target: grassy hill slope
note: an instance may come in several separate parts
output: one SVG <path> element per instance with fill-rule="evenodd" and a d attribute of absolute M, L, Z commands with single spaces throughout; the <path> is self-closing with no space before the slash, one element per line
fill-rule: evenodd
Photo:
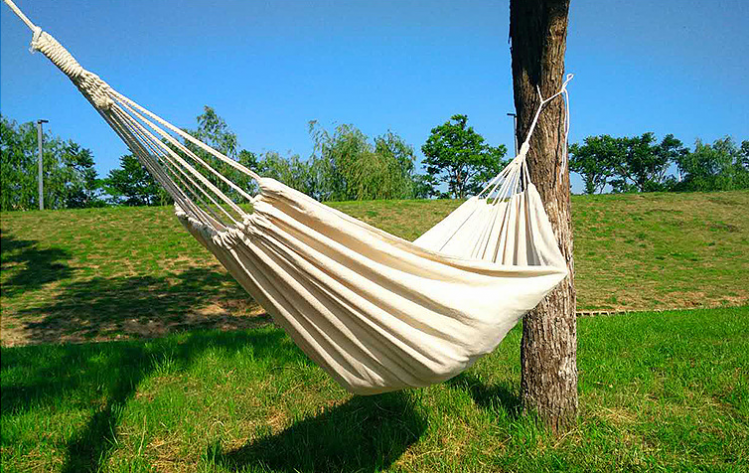
<path fill-rule="evenodd" d="M 90 339 L 107 339 L 141 335 L 156 335 L 195 326 L 226 328 L 250 327 L 265 321 L 261 310 L 224 270 L 178 223 L 171 208 L 117 208 L 1 214 L 2 274 L 2 344 Z M 573 197 L 573 209 L 578 307 L 582 309 L 649 309 L 747 304 L 749 294 L 749 191 L 702 194 L 636 194 Z M 454 201 L 377 201 L 335 203 L 334 207 L 403 238 L 414 239 L 460 204 Z"/>

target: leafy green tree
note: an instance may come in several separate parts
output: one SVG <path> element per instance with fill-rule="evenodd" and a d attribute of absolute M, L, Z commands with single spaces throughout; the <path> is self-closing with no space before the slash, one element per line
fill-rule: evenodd
<path fill-rule="evenodd" d="M 685 191 L 712 191 L 745 189 L 749 188 L 749 140 L 743 141 L 740 146 L 730 137 L 716 140 L 713 144 L 705 144 L 697 140 L 694 151 L 678 157 L 676 162 L 683 180 L 675 186 L 676 190 Z"/>
<path fill-rule="evenodd" d="M 402 175 L 406 178 L 410 177 L 414 171 L 416 157 L 413 146 L 408 144 L 397 134 L 389 130 L 386 134 L 375 138 L 375 153 L 392 158 L 398 163 L 398 167 Z"/>
<path fill-rule="evenodd" d="M 570 170 L 580 175 L 583 179 L 586 194 L 602 193 L 611 178 L 615 175 L 617 166 L 625 161 L 626 143 L 624 139 L 611 137 L 607 135 L 585 137 L 583 144 L 572 144 L 569 149 L 570 158 Z"/>
<path fill-rule="evenodd" d="M 351 125 L 339 125 L 332 134 L 313 121 L 310 125 L 310 131 L 314 144 L 314 153 L 310 161 L 311 170 L 314 182 L 312 195 L 321 201 L 334 200 L 359 200 L 407 198 L 412 196 L 413 181 L 412 176 L 415 158 L 413 148 L 408 145 L 396 134 L 389 132 L 385 135 L 375 138 L 375 145 L 370 144 L 367 137 L 358 129 Z"/>
<path fill-rule="evenodd" d="M 106 205 L 99 196 L 101 189 L 101 183 L 94 168 L 94 159 L 90 150 L 82 148 L 74 142 L 69 142 L 64 145 L 60 158 L 63 165 L 58 175 L 60 181 L 59 186 L 65 188 L 65 208 L 74 208 L 99 207 Z"/>
<path fill-rule="evenodd" d="M 126 155 L 121 158 L 121 168 L 111 171 L 104 183 L 113 203 L 131 206 L 152 205 L 165 205 L 173 200 L 134 155 Z M 196 118 L 197 128 L 193 130 L 185 129 L 186 132 L 225 155 L 250 169 L 256 169 L 258 165 L 257 155 L 247 150 L 238 151 L 238 138 L 212 107 L 204 106 L 204 112 Z M 209 166 L 247 192 L 252 193 L 255 189 L 253 179 L 189 141 L 184 140 L 180 143 L 198 157 L 197 161 L 176 146 L 169 144 L 170 147 L 227 196 L 238 202 L 243 202 L 244 198 L 230 186 L 207 168 Z M 186 179 L 180 173 L 175 180 L 181 185 Z"/>
<path fill-rule="evenodd" d="M 274 151 L 270 151 L 263 154 L 262 158 L 258 163 L 257 167 L 258 173 L 264 177 L 273 178 L 305 194 L 312 195 L 315 190 L 315 186 L 314 177 L 309 163 L 301 160 L 297 154 L 286 158 Z"/>
<path fill-rule="evenodd" d="M 402 174 L 398 161 L 391 155 L 383 155 L 369 151 L 361 155 L 357 166 L 354 171 L 351 182 L 353 184 L 350 190 L 354 192 L 353 197 L 357 200 L 398 199 L 409 197 L 412 191 L 411 181 Z"/>
<path fill-rule="evenodd" d="M 422 179 L 414 174 L 415 152 L 400 136 L 392 132 L 376 137 L 372 145 L 362 132 L 352 125 L 340 125 L 331 133 L 314 122 L 310 122 L 310 134 L 314 142 L 314 152 L 310 159 L 303 161 L 296 155 L 285 157 L 272 150 L 259 156 L 247 150 L 240 151 L 237 138 L 223 119 L 210 107 L 205 106 L 203 113 L 197 117 L 197 128 L 186 132 L 232 159 L 266 177 L 271 177 L 321 201 L 411 198 L 416 195 L 426 196 Z M 223 193 L 238 202 L 242 201 L 241 194 L 209 170 L 209 166 L 247 192 L 252 193 L 256 189 L 252 179 L 189 141 L 181 141 L 182 145 L 198 158 L 191 157 L 177 146 L 171 148 L 200 172 Z M 115 201 L 131 205 L 152 205 L 162 200 L 153 191 L 154 183 L 132 156 L 122 162 L 122 169 L 110 176 L 106 184 Z"/>
<path fill-rule="evenodd" d="M 425 158 L 423 162 L 434 186 L 432 191 L 433 195 L 439 195 L 438 185 L 446 183 L 449 192 L 441 195 L 456 198 L 464 198 L 469 195 L 478 193 L 486 182 L 497 175 L 505 163 L 503 159 L 506 153 L 505 145 L 493 147 L 486 144 L 484 138 L 467 125 L 468 117 L 464 115 L 453 115 L 449 121 L 431 130 L 431 134 L 422 148 Z"/>
<path fill-rule="evenodd" d="M 0 172 L 1 188 L 0 207 L 3 211 L 14 210 L 27 210 L 38 208 L 36 192 L 36 176 L 35 172 L 36 160 L 33 150 L 37 138 L 32 135 L 33 124 L 29 123 L 18 126 L 15 121 L 11 121 L 4 117 L 0 116 L 0 130 L 2 134 L 2 140 L 0 140 Z"/>
<path fill-rule="evenodd" d="M 648 192 L 668 190 L 666 174 L 670 164 L 689 152 L 683 145 L 681 141 L 675 138 L 672 134 L 666 135 L 660 143 L 656 142 L 655 136 L 651 131 L 640 136 L 622 139 L 626 145 L 623 160 L 615 163 L 617 178 L 610 181 L 615 192 Z"/>
<path fill-rule="evenodd" d="M 172 201 L 168 195 L 134 155 L 125 155 L 120 158 L 120 168 L 111 170 L 107 178 L 103 180 L 103 184 L 113 204 L 131 206 L 143 206 L 164 205 Z"/>
<path fill-rule="evenodd" d="M 196 118 L 198 125 L 197 129 L 190 131 L 191 135 L 225 155 L 233 159 L 237 159 L 238 149 L 238 139 L 235 133 L 229 127 L 223 118 L 219 116 L 212 107 L 205 106 L 203 113 Z"/>
<path fill-rule="evenodd" d="M 237 170 L 232 168 L 230 172 L 233 180 L 240 188 L 253 195 L 257 190 L 257 185 L 251 177 Z M 246 168 L 257 172 L 259 164 L 258 157 L 254 152 L 242 149 L 238 154 L 237 161 Z"/>
<path fill-rule="evenodd" d="M 390 177 L 387 181 L 392 185 L 392 189 L 386 192 L 390 194 L 389 198 L 415 198 L 418 184 L 421 178 L 415 174 L 415 167 L 416 157 L 414 147 L 408 144 L 398 135 L 389 130 L 386 134 L 375 138 L 375 153 L 383 158 L 384 162 L 388 163 L 388 171 L 393 172 L 398 171 L 399 173 Z"/>
<path fill-rule="evenodd" d="M 86 207 L 104 205 L 99 196 L 100 186 L 91 152 L 71 140 L 65 141 L 46 132 L 44 138 L 43 161 L 44 195 L 45 208 L 52 209 Z M 0 180 L 1 178 L 0 206 L 1 210 L 28 210 L 38 208 L 38 150 L 36 125 L 30 122 L 19 125 L 16 122 L 0 116 L 0 131 L 2 138 L 0 145 Z"/>
<path fill-rule="evenodd" d="M 312 164 L 316 177 L 316 187 L 315 197 L 322 201 L 335 200 L 356 200 L 356 195 L 354 190 L 358 165 L 363 154 L 371 151 L 366 136 L 359 130 L 351 125 L 340 125 L 331 134 L 315 121 L 309 123 L 309 131 L 314 143 L 314 153 L 312 157 Z"/>
<path fill-rule="evenodd" d="M 434 190 L 436 186 L 431 176 L 424 174 L 414 174 L 412 178 L 413 183 L 412 186 L 412 198 L 417 199 L 427 199 L 433 196 Z"/>

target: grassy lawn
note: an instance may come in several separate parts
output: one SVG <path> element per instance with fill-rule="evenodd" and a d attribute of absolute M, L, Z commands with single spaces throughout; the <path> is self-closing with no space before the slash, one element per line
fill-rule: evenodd
<path fill-rule="evenodd" d="M 283 332 L 269 324 L 264 312 L 179 225 L 169 208 L 132 208 L 2 214 L 2 290 L 1 427 L 2 471 L 194 471 L 363 472 L 386 471 L 749 471 L 749 223 L 749 192 L 705 194 L 657 194 L 579 197 L 573 199 L 579 308 L 587 309 L 659 309 L 671 307 L 719 307 L 581 319 L 579 326 L 580 418 L 575 429 L 556 439 L 519 411 L 519 326 L 513 330 L 498 350 L 452 381 L 428 388 L 370 397 L 349 396 L 301 353 Z M 459 204 L 452 201 L 389 201 L 333 204 L 341 210 L 405 238 L 414 239 Z"/>
<path fill-rule="evenodd" d="M 262 310 L 178 223 L 171 208 L 122 208 L 1 214 L 2 269 L 0 273 L 3 345 L 68 341 L 91 341 L 158 336 L 194 328 L 244 329 L 266 322 Z M 749 304 L 749 211 L 749 191 L 702 194 L 639 194 L 572 197 L 579 309 L 647 309 L 744 305 Z M 381 201 L 337 203 L 332 206 L 404 238 L 414 239 L 459 205 L 454 201 Z"/>
<path fill-rule="evenodd" d="M 518 414 L 520 329 L 516 326 L 498 350 L 452 381 L 427 388 L 370 397 L 351 397 L 305 357 L 281 330 L 269 326 L 241 331 L 197 330 L 152 340 L 16 347 L 2 349 L 2 471 L 224 472 L 229 471 L 327 472 L 420 471 L 684 471 L 749 472 L 749 306 L 580 319 L 579 329 L 580 417 L 576 428 L 557 439 L 538 427 L 532 419 Z"/>

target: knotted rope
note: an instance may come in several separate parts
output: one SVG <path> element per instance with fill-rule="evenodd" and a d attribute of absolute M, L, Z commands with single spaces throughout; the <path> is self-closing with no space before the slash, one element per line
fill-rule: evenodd
<path fill-rule="evenodd" d="M 114 103 L 110 95 L 111 87 L 97 75 L 83 68 L 71 54 L 53 37 L 38 26 L 34 26 L 31 47 L 31 51 L 40 51 L 64 73 L 68 76 L 80 91 L 100 110 L 109 110 Z"/>
<path fill-rule="evenodd" d="M 104 111 L 109 110 L 114 103 L 109 94 L 111 89 L 108 84 L 97 75 L 83 68 L 75 59 L 57 40 L 37 26 L 18 8 L 12 0 L 3 0 L 9 7 L 29 28 L 33 33 L 31 44 L 31 52 L 40 51 L 64 73 L 65 73 L 83 94 L 97 109 Z"/>

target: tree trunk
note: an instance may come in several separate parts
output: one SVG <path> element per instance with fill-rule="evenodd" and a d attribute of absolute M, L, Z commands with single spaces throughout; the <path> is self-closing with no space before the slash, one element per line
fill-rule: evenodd
<path fill-rule="evenodd" d="M 577 348 L 572 230 L 571 226 L 569 169 L 565 144 L 565 103 L 559 97 L 545 107 L 533 136 L 527 159 L 531 180 L 536 186 L 543 201 L 561 250 L 567 261 L 570 276 L 566 279 L 524 318 L 521 348 L 521 392 L 524 411 L 537 413 L 544 422 L 556 432 L 574 423 L 578 405 L 576 352 Z M 536 87 L 539 86 L 544 97 L 549 97 L 558 91 L 563 82 L 569 5 L 569 0 L 510 0 L 510 28 L 514 95 L 518 124 L 518 141 L 524 141 L 539 103 Z"/>

